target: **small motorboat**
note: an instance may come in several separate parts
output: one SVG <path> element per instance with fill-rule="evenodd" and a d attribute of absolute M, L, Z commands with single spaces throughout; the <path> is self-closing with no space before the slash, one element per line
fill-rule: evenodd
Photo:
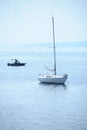
<path fill-rule="evenodd" d="M 13 59 L 16 61 L 13 63 L 7 63 L 8 66 L 23 66 L 27 63 L 23 63 L 19 62 L 17 59 Z"/>

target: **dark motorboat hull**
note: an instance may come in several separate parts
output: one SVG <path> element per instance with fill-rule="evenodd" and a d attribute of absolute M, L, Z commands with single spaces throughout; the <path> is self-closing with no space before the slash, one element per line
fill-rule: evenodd
<path fill-rule="evenodd" d="M 8 66 L 23 66 L 27 63 L 7 63 Z"/>

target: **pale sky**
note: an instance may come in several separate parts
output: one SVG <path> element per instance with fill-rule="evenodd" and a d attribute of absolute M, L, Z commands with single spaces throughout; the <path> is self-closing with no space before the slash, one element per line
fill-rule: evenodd
<path fill-rule="evenodd" d="M 53 15 L 54 16 L 55 22 L 55 32 L 56 42 L 66 42 L 79 41 L 83 41 L 87 40 L 87 0 L 42 0 L 44 1 L 38 0 L 0 0 L 0 44 L 7 43 L 33 43 L 48 42 L 52 42 L 52 23 L 51 19 Z"/>

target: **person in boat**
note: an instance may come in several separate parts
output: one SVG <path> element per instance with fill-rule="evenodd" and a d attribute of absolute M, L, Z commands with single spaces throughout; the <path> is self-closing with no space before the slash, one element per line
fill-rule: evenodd
<path fill-rule="evenodd" d="M 15 64 L 21 63 L 16 59 L 13 59 L 15 60 Z"/>

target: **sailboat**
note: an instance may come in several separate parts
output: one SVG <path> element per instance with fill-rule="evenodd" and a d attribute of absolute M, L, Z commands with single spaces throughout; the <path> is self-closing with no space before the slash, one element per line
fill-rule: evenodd
<path fill-rule="evenodd" d="M 54 26 L 54 17 L 52 17 L 52 21 L 53 33 L 53 44 L 54 58 L 54 63 L 53 74 L 40 74 L 38 78 L 38 80 L 42 83 L 46 83 L 59 84 L 64 84 L 66 81 L 68 77 L 68 75 L 67 74 L 59 75 L 57 74 L 56 67 L 56 52 L 55 43 L 55 39 Z"/>

